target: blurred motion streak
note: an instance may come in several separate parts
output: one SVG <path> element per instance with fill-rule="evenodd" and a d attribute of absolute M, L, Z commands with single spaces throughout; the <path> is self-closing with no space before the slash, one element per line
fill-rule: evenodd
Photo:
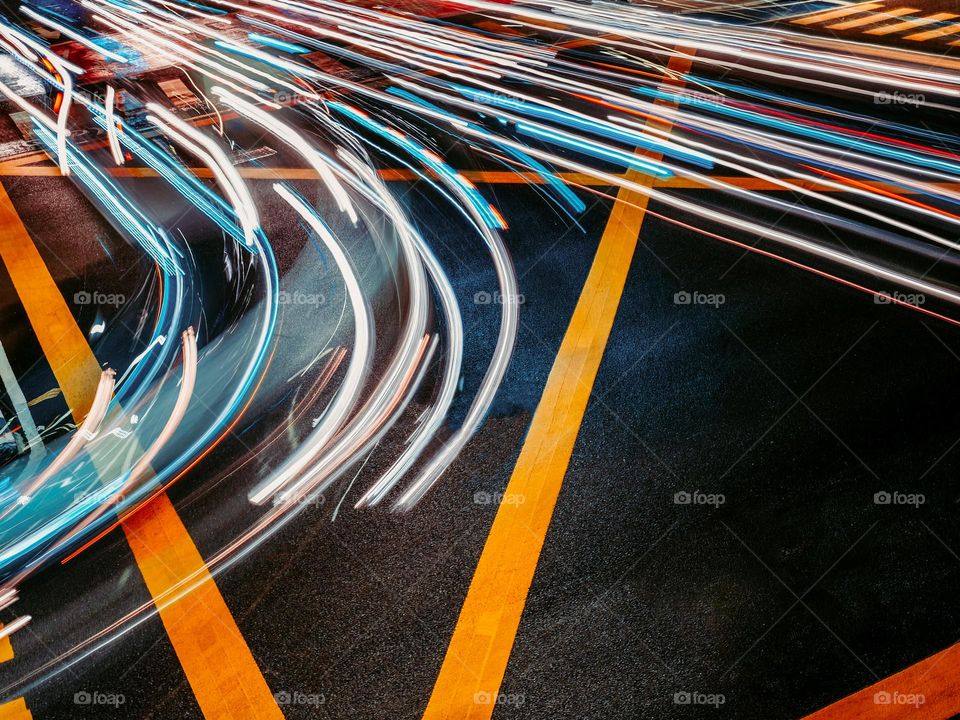
<path fill-rule="evenodd" d="M 616 205 L 514 475 L 544 502 L 499 513 L 487 547 L 506 551 L 502 535 L 528 522 L 541 542 L 626 276 L 640 223 L 646 215 L 890 301 L 889 305 L 956 323 L 960 208 L 960 148 L 955 131 L 960 89 L 959 61 L 923 50 L 880 44 L 888 35 L 950 43 L 952 13 L 909 17 L 915 10 L 869 2 L 818 10 L 775 25 L 737 22 L 745 3 L 729 3 L 702 17 L 669 6 L 557 0 L 427 2 L 414 6 L 321 0 L 63 0 L 55 6 L 31 0 L 0 22 L 0 88 L 22 137 L 0 161 L 0 175 L 64 176 L 90 202 L 111 232 L 99 248 L 133 250 L 135 299 L 86 288 L 70 308 L 5 191 L 0 187 L 0 254 L 69 411 L 46 419 L 36 431 L 46 454 L 20 452 L 5 465 L 0 495 L 0 572 L 9 591 L 38 571 L 76 558 L 122 523 L 155 602 L 137 602 L 120 616 L 98 619 L 67 651 L 39 660 L 0 687 L 6 695 L 37 685 L 160 613 L 207 717 L 230 717 L 226 701 L 210 699 L 216 684 L 213 653 L 225 653 L 236 668 L 234 692 L 271 718 L 280 715 L 212 580 L 329 493 L 358 507 L 411 511 L 442 478 L 488 417 L 514 352 L 524 295 L 508 249 L 516 233 L 537 232 L 501 212 L 488 185 L 527 183 L 564 223 L 576 228 L 588 208 L 584 198 L 616 188 Z M 496 638 L 478 639 L 467 655 L 484 664 L 485 689 L 496 690 L 538 554 L 511 561 L 512 606 L 496 612 Z M 457 252 L 438 245 L 445 230 L 490 268 L 489 308 L 465 308 L 446 265 Z M 181 481 L 185 507 L 206 497 L 222 516 L 203 526 L 205 557 L 200 555 L 164 492 Z M 461 680 L 446 663 L 427 716 L 452 717 L 445 694 Z M 412 187 L 442 210 L 433 228 L 414 217 L 406 191 Z M 476 584 L 492 583 L 494 561 L 481 561 Z M 218 620 L 215 631 L 201 626 L 201 604 Z M 481 358 L 482 373 L 464 370 L 467 355 Z M 925 299 L 929 306 L 900 299 L 900 290 Z M 858 35 L 817 34 L 817 25 Z M 492 330 L 478 341 L 474 322 Z M 83 284 L 87 266 L 70 270 Z"/>

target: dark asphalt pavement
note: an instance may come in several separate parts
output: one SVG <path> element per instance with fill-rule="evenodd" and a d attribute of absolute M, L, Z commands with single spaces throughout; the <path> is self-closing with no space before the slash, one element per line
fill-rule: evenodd
<path fill-rule="evenodd" d="M 651 216 L 646 219 L 626 290 L 542 555 L 502 688 L 511 702 L 495 709 L 494 718 L 684 718 L 699 710 L 675 702 L 676 693 L 722 694 L 717 717 L 796 718 L 946 647 L 960 631 L 955 600 L 960 584 L 955 445 L 960 433 L 952 411 L 954 379 L 960 367 L 960 337 L 954 328 L 803 272 L 690 233 Z M 321 697 L 323 703 L 284 706 L 287 718 L 417 718 L 426 703 L 496 508 L 476 496 L 504 489 L 610 209 L 609 200 L 599 201 L 582 220 L 586 233 L 571 228 L 524 187 L 494 188 L 499 207 L 517 229 L 507 234 L 525 298 L 517 353 L 490 420 L 430 497 L 409 516 L 351 509 L 349 499 L 333 521 L 337 493 L 305 513 L 240 565 L 217 582 L 272 690 Z M 27 696 L 37 718 L 76 718 L 75 692 L 123 693 L 124 707 L 86 708 L 84 717 L 193 718 L 200 713 L 159 620 L 154 619 Z M 35 614 L 34 629 L 15 638 L 15 645 L 62 647 L 78 637 L 73 625 L 95 597 L 102 614 L 148 597 L 122 536 L 116 533 L 77 559 L 29 582 L 17 609 Z M 474 293 L 494 287 L 480 244 L 463 243 L 464 230 L 428 199 L 408 193 L 406 202 L 433 239 L 461 297 L 468 329 L 465 382 L 481 374 L 494 333 L 489 307 L 472 303 Z M 211 551 L 217 499 L 191 493 L 232 460 L 239 447 L 227 442 L 170 493 L 202 553 Z M 16 204 L 43 195 L 46 180 L 22 179 L 10 192 Z M 921 493 L 920 507 L 875 505 L 877 492 Z M 678 291 L 723 297 L 718 306 L 674 304 Z M 393 456 L 385 445 L 362 472 L 369 478 Z M 692 504 L 677 504 L 677 493 L 691 493 Z M 5 276 L 3 305 L 13 308 Z M 48 228 L 30 225 L 41 239 Z"/>

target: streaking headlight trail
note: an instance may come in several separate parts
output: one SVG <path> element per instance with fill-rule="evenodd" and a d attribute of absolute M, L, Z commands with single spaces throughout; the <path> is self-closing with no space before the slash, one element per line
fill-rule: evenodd
<path fill-rule="evenodd" d="M 537 232 L 502 213 L 482 174 L 509 173 L 535 186 L 543 203 L 574 226 L 593 197 L 627 189 L 654 202 L 647 211 L 669 223 L 867 292 L 919 293 L 935 301 L 922 307 L 891 294 L 891 303 L 958 325 L 960 290 L 950 282 L 960 248 L 960 142 L 953 131 L 960 106 L 960 60 L 737 22 L 736 4 L 710 18 L 607 2 L 428 2 L 416 8 L 332 0 L 64 0 L 56 5 L 30 2 L 0 22 L 0 53 L 21 78 L 0 76 L 0 91 L 37 152 L 43 152 L 100 213 L 122 246 L 137 256 L 137 300 L 82 327 L 104 367 L 90 403 L 44 424 L 40 440 L 0 467 L 0 608 L 12 605 L 24 580 L 71 561 L 185 477 L 186 504 L 211 496 L 226 517 L 203 559 L 218 573 L 263 543 L 319 497 L 337 495 L 336 506 L 411 511 L 443 477 L 491 413 L 520 333 L 523 284 L 511 261 L 510 238 Z M 430 217 L 457 227 L 463 247 L 483 258 L 495 282 L 489 334 L 479 343 L 448 272 L 458 255 L 411 212 L 406 183 L 414 182 L 439 210 Z M 93 622 L 81 641 L 5 684 L 4 693 L 28 687 L 91 654 L 203 581 L 189 577 L 168 597 Z M 925 115 L 894 117 L 880 112 L 878 98 L 919 98 Z M 483 373 L 465 378 L 464 357 L 483 354 Z M 25 614 L 0 632 L 12 634 L 31 621 Z M 757 220 L 760 208 L 779 214 L 776 225 Z M 777 198 L 757 189 L 769 184 L 787 192 Z M 698 199 L 682 192 L 691 187 L 710 189 Z M 242 448 L 234 458 L 215 454 L 226 447 Z"/>

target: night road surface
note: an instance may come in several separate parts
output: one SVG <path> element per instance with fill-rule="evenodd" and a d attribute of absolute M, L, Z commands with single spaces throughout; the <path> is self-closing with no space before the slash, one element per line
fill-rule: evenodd
<path fill-rule="evenodd" d="M 956 232 L 960 167 L 955 126 L 960 11 L 948 3 L 745 3 L 567 4 L 423 3 L 397 11 L 371 4 L 59 3 L 9 8 L 0 52 L 42 54 L 43 42 L 75 68 L 78 107 L 116 83 L 122 164 L 90 105 L 71 110 L 68 163 L 58 153 L 63 66 L 50 90 L 31 92 L 25 72 L 0 66 L 0 80 L 41 110 L 8 102 L 0 118 L 0 343 L 10 361 L 0 396 L 0 622 L 1 718 L 423 718 L 427 720 L 669 718 L 949 718 L 960 714 L 960 527 L 957 523 L 960 428 L 952 406 L 960 360 Z M 449 391 L 449 404 L 417 459 L 381 497 L 376 492 Z M 125 37 L 96 25 L 96 12 L 126 31 L 142 66 L 120 68 Z M 184 43 L 179 61 L 142 50 L 159 40 Z M 382 51 L 373 18 L 396 33 L 395 57 Z M 256 86 L 267 77 L 293 82 L 281 98 Z M 419 472 L 442 460 L 450 465 L 418 490 Z M 456 443 L 490 384 L 474 433 Z M 521 73 L 557 68 L 540 86 Z M 742 49 L 736 61 L 711 33 Z M 295 68 L 338 76 L 341 87 Z M 340 36 L 355 22 L 371 35 Z M 164 22 L 192 31 L 163 36 Z M 445 363 L 463 354 L 452 378 Z"/>

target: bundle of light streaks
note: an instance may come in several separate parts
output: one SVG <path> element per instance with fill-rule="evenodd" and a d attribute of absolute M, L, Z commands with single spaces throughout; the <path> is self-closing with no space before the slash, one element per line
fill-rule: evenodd
<path fill-rule="evenodd" d="M 234 164 L 234 140 L 252 132 L 292 151 L 316 176 L 316 191 L 332 203 L 316 203 L 285 182 L 271 185 L 290 227 L 303 229 L 337 270 L 352 326 L 350 347 L 319 345 L 308 367 L 328 357 L 307 397 L 322 407 L 290 454 L 242 491 L 264 513 L 208 561 L 213 570 L 228 565 L 366 459 L 405 416 L 434 368 L 440 386 L 399 453 L 357 496 L 356 505 L 411 509 L 443 475 L 486 418 L 511 358 L 519 324 L 520 289 L 503 236 L 511 222 L 455 165 L 467 153 L 522 175 L 574 222 L 585 209 L 583 181 L 646 195 L 668 222 L 702 225 L 705 234 L 867 290 L 862 277 L 874 278 L 881 289 L 903 288 L 956 305 L 960 292 L 888 257 L 910 256 L 955 265 L 960 173 L 957 137 L 919 123 L 877 115 L 877 97 L 922 97 L 923 111 L 954 119 L 960 90 L 959 62 L 914 52 L 606 3 L 468 1 L 435 4 L 446 19 L 334 0 L 79 1 L 76 25 L 38 5 L 0 25 L 0 49 L 50 90 L 45 98 L 23 98 L 2 82 L 0 92 L 33 119 L 38 141 L 128 239 L 157 265 L 161 300 L 147 348 L 127 368 L 105 376 L 88 422 L 39 469 L 29 465 L 10 485 L 21 490 L 0 511 L 8 530 L 0 554 L 0 572 L 16 580 L 84 545 L 167 487 L 229 434 L 269 376 L 282 286 L 256 194 Z M 464 326 L 454 287 L 433 250 L 377 171 L 376 159 L 400 163 L 431 186 L 473 228 L 497 275 L 500 325 L 485 374 L 465 401 L 462 421 L 439 441 L 455 403 L 464 354 Z M 204 215 L 239 246 L 256 276 L 257 310 L 229 333 L 197 349 L 194 269 L 189 240 L 128 198 L 110 173 L 120 164 L 153 170 L 188 208 Z M 405 305 L 388 351 L 374 373 L 376 351 L 384 336 L 360 281 L 361 272 L 336 227 L 388 228 Z M 137 88 L 138 73 L 173 68 L 200 99 L 191 110 L 167 106 Z M 85 69 L 67 61 L 25 24 L 28 19 L 96 53 L 117 78 L 86 82 Z M 671 183 L 709 187 L 747 207 L 771 208 L 796 222 L 776 225 L 671 191 Z M 805 202 L 788 202 L 750 189 L 731 175 L 789 190 Z M 830 238 L 788 228 L 823 226 L 858 238 L 860 253 Z M 67 482 L 93 488 L 72 503 L 54 503 L 51 490 Z M 227 356 L 236 370 L 210 394 L 204 385 Z M 119 90 L 146 109 L 139 119 L 118 112 Z M 79 144 L 74 130 L 95 127 L 99 140 Z M 199 180 L 189 161 L 210 172 L 216 189 Z M 317 57 L 343 63 L 339 73 Z M 691 70 L 671 70 L 679 59 Z"/>

